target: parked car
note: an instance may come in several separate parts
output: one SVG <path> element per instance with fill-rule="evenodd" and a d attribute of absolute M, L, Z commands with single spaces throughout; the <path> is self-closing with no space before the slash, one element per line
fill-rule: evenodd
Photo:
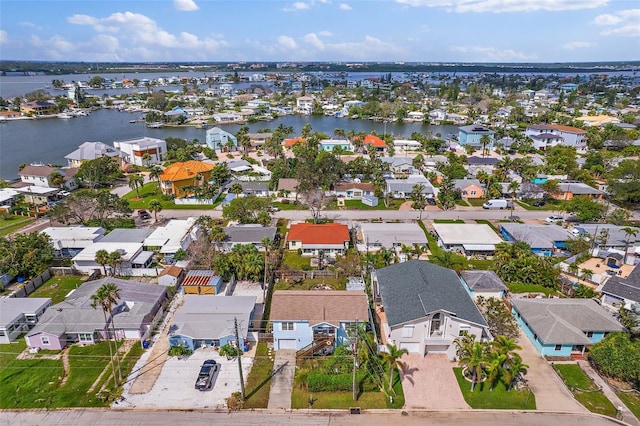
<path fill-rule="evenodd" d="M 276 206 L 271 206 L 267 209 L 271 212 L 276 212 L 280 211 L 280 208 Z"/>
<path fill-rule="evenodd" d="M 541 207 L 547 204 L 546 203 L 544 200 L 539 200 L 535 202 L 534 201 L 533 206 L 537 207 Z"/>
<path fill-rule="evenodd" d="M 547 217 L 545 220 L 545 222 L 550 223 L 563 222 L 564 220 L 565 219 L 561 216 L 552 215 L 552 216 Z"/>
<path fill-rule="evenodd" d="M 58 192 L 58 195 L 61 196 L 65 197 L 70 195 L 70 192 L 65 190 Z"/>
<path fill-rule="evenodd" d="M 428 204 L 434 206 L 436 205 L 436 200 L 433 198 L 427 197 L 429 198 L 426 198 L 427 205 Z"/>
<path fill-rule="evenodd" d="M 213 387 L 215 373 L 219 370 L 219 364 L 217 364 L 215 360 L 206 360 L 202 365 L 199 372 L 195 385 L 195 389 L 202 391 L 210 389 Z"/>
<path fill-rule="evenodd" d="M 146 220 L 151 219 L 151 216 L 149 212 L 145 210 L 142 209 L 138 211 L 138 215 L 142 220 Z"/>

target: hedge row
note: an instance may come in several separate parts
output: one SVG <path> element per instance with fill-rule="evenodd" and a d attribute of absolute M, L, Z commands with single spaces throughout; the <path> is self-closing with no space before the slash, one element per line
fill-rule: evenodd
<path fill-rule="evenodd" d="M 349 391 L 352 389 L 353 375 L 350 373 L 330 375 L 324 373 L 318 370 L 314 370 L 309 373 L 307 377 L 307 387 L 309 392 L 336 391 Z M 357 377 L 358 390 L 367 392 L 376 391 L 379 389 L 372 380 L 369 380 L 365 374 L 360 373 Z"/>

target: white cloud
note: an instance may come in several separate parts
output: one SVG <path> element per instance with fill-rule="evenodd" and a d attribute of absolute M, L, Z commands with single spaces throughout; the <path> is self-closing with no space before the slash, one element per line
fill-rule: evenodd
<path fill-rule="evenodd" d="M 297 49 L 297 44 L 293 38 L 288 36 L 280 35 L 277 39 L 279 46 L 280 46 L 286 49 Z"/>
<path fill-rule="evenodd" d="M 396 0 L 396 2 L 407 5 L 417 7 L 435 7 L 459 13 L 472 12 L 482 13 L 485 12 L 497 13 L 510 12 L 533 12 L 542 10 L 548 11 L 580 10 L 597 8 L 608 4 L 611 0 Z"/>
<path fill-rule="evenodd" d="M 317 32 L 317 34 L 324 37 L 328 37 L 334 35 L 329 31 L 324 30 L 322 31 Z"/>
<path fill-rule="evenodd" d="M 587 48 L 592 46 L 592 44 L 588 42 L 578 41 L 575 41 L 564 44 L 562 47 L 566 50 L 573 50 L 578 49 Z"/>
<path fill-rule="evenodd" d="M 343 10 L 347 11 L 352 10 L 352 7 L 349 5 L 345 3 L 341 3 L 339 7 L 342 11 Z"/>
<path fill-rule="evenodd" d="M 311 4 L 302 2 L 296 2 L 291 5 L 292 6 L 286 7 L 282 11 L 289 12 L 304 10 L 307 10 L 311 8 Z"/>
<path fill-rule="evenodd" d="M 174 5 L 175 9 L 182 11 L 195 11 L 199 9 L 198 5 L 192 0 L 174 0 Z"/>
<path fill-rule="evenodd" d="M 0 30 L 0 44 L 5 44 L 9 43 L 9 38 L 8 33 L 4 30 Z"/>
<path fill-rule="evenodd" d="M 518 61 L 531 60 L 538 59 L 536 55 L 522 53 L 515 51 L 512 49 L 499 49 L 492 47 L 470 46 L 455 46 L 451 48 L 451 51 L 459 53 L 464 53 L 467 58 L 466 60 L 474 62 L 477 61 L 495 62 Z"/>
<path fill-rule="evenodd" d="M 18 25 L 29 28 L 32 28 L 38 30 L 42 30 L 43 28 L 43 27 L 39 25 L 32 22 L 26 21 L 18 23 Z"/>
<path fill-rule="evenodd" d="M 601 35 L 636 36 L 640 36 L 640 9 L 621 10 L 613 14 L 605 14 L 597 16 L 594 20 L 593 23 L 599 26 L 614 27 L 612 28 L 607 28 L 600 32 Z"/>

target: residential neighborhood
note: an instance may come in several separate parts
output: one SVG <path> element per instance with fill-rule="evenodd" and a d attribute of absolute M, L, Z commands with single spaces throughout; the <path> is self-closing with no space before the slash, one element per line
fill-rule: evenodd
<path fill-rule="evenodd" d="M 638 426 L 640 351 L 640 245 L 638 131 L 640 102 L 637 77 L 508 75 L 503 79 L 480 73 L 444 78 L 426 73 L 398 73 L 352 81 L 339 72 L 328 79 L 316 73 L 250 75 L 166 78 L 137 83 L 99 78 L 86 85 L 84 103 L 24 99 L 6 106 L 7 120 L 67 120 L 58 114 L 89 110 L 142 116 L 143 127 L 159 131 L 95 142 L 93 134 L 61 156 L 66 164 L 15 164 L 16 178 L 0 181 L 0 306 L 1 384 L 16 394 L 0 408 L 106 407 L 139 409 L 286 410 L 397 410 L 503 410 L 599 414 Z M 121 98 L 94 98 L 93 91 L 142 85 L 148 89 Z M 202 141 L 162 135 L 166 127 L 200 129 Z M 343 123 L 342 129 L 312 128 L 312 118 Z M 42 393 L 60 394 L 77 389 L 65 402 L 42 399 Z M 386 130 L 392 124 L 421 126 L 406 134 Z M 308 120 L 300 130 L 284 124 L 287 116 Z M 41 379 L 25 380 L 31 368 L 48 368 Z M 205 385 L 193 387 L 201 371 L 211 372 Z M 370 131 L 355 131 L 355 122 L 373 125 Z M 258 90 L 266 80 L 279 90 Z M 185 86 L 182 92 L 159 90 L 164 87 Z M 450 130 L 445 134 L 424 130 L 437 127 Z"/>

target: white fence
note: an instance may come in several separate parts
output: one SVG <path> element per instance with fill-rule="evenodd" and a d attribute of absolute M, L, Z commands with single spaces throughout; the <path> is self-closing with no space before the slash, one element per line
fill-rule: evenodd
<path fill-rule="evenodd" d="M 207 199 L 175 198 L 173 202 L 177 205 L 210 205 L 214 204 L 215 200 L 216 199 Z"/>

